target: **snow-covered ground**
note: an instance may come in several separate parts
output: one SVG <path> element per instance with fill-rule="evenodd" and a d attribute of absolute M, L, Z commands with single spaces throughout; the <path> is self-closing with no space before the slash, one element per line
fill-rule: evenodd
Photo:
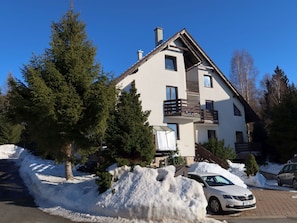
<path fill-rule="evenodd" d="M 70 182 L 66 181 L 64 177 L 64 165 L 56 165 L 53 161 L 47 160 L 43 160 L 31 154 L 25 149 L 12 145 L 2 145 L 0 148 L 0 159 L 14 159 L 16 163 L 20 166 L 20 173 L 25 183 L 34 197 L 36 203 L 42 210 L 51 214 L 58 215 L 68 218 L 74 221 L 89 222 L 112 223 L 166 223 L 183 222 L 216 223 L 220 222 L 207 215 L 206 210 L 207 203 L 203 191 L 202 186 L 198 183 L 182 176 L 174 177 L 175 168 L 171 166 L 158 169 L 144 168 L 138 166 L 132 171 L 126 171 L 130 168 L 112 169 L 110 170 L 119 180 L 113 184 L 111 188 L 104 193 L 98 194 L 98 187 L 95 182 L 96 176 L 79 172 L 74 170 L 75 179 Z M 245 187 L 251 186 L 284 189 L 277 186 L 276 181 L 267 181 L 259 172 L 256 176 L 248 178 L 244 172 L 245 168 L 243 164 L 230 163 L 230 169 L 226 170 L 217 165 L 204 162 L 200 162 L 190 166 L 189 171 L 194 172 L 212 172 L 219 173 L 231 180 L 235 184 Z M 269 163 L 266 167 L 262 167 L 264 172 L 277 173 L 282 166 Z"/>

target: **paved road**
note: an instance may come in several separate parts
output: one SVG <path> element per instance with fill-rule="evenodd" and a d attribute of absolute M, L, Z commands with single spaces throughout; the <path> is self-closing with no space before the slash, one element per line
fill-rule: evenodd
<path fill-rule="evenodd" d="M 0 159 L 0 223 L 58 223 L 71 223 L 72 221 L 63 218 L 58 216 L 53 216 L 46 213 L 38 209 L 35 204 L 33 199 L 30 195 L 23 182 L 18 172 L 18 168 L 13 161 Z"/>
<path fill-rule="evenodd" d="M 256 189 L 252 191 L 257 199 L 257 208 L 249 211 L 245 211 L 241 213 L 226 215 L 212 215 L 213 218 L 220 220 L 225 220 L 229 223 L 293 223 L 297 223 L 297 191 L 292 190 L 292 191 L 263 190 L 262 190 Z"/>

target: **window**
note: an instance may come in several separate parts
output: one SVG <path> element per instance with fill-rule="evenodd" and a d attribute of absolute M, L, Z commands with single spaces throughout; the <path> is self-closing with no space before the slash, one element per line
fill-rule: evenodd
<path fill-rule="evenodd" d="M 235 104 L 233 104 L 234 115 L 237 116 L 241 116 L 241 112 Z"/>
<path fill-rule="evenodd" d="M 212 77 L 208 75 L 204 75 L 204 87 L 207 87 L 212 88 L 213 87 L 212 82 Z"/>
<path fill-rule="evenodd" d="M 177 71 L 176 58 L 176 57 L 166 55 L 165 58 L 165 69 L 175 71 Z"/>
<path fill-rule="evenodd" d="M 208 139 L 216 139 L 216 131 L 214 130 L 208 130 Z"/>
<path fill-rule="evenodd" d="M 206 100 L 205 105 L 205 109 L 208 110 L 214 110 L 214 102 L 210 100 Z"/>
<path fill-rule="evenodd" d="M 179 134 L 179 125 L 175 123 L 168 123 L 167 126 L 172 129 L 175 133 L 176 139 L 179 140 L 180 139 Z"/>
<path fill-rule="evenodd" d="M 236 131 L 236 143 L 243 143 L 243 133 L 239 131 Z"/>
<path fill-rule="evenodd" d="M 177 91 L 177 87 L 170 86 L 166 86 L 166 100 L 176 100 L 178 98 Z"/>

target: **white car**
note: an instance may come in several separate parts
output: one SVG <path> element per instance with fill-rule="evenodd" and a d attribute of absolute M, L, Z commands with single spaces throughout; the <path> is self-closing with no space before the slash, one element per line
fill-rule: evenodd
<path fill-rule="evenodd" d="M 201 173 L 189 172 L 188 177 L 197 181 L 202 184 L 204 191 L 205 196 L 208 202 L 208 207 L 211 212 L 215 214 L 219 213 L 223 211 L 241 211 L 255 209 L 256 207 L 256 199 L 250 190 L 236 185 L 229 180 L 222 176 L 218 174 L 212 173 Z"/>

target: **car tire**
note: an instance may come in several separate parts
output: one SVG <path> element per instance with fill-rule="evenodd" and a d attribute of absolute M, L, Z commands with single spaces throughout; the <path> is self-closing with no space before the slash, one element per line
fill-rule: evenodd
<path fill-rule="evenodd" d="M 295 190 L 297 190 L 297 180 L 295 179 L 293 179 L 292 185 Z"/>
<path fill-rule="evenodd" d="M 277 178 L 277 182 L 278 186 L 282 186 L 283 185 L 280 179 L 281 178 Z"/>
<path fill-rule="evenodd" d="M 215 197 L 211 197 L 209 200 L 209 201 L 208 205 L 211 212 L 215 214 L 221 213 L 222 211 L 221 205 L 219 200 Z"/>

